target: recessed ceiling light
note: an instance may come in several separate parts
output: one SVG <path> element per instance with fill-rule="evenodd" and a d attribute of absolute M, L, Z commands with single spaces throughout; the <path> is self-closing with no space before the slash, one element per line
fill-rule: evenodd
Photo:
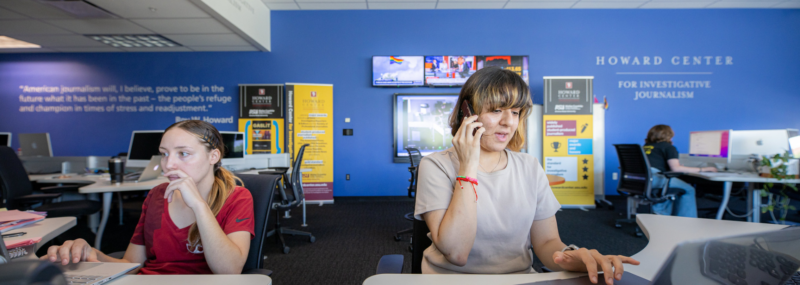
<path fill-rule="evenodd" d="M 85 35 L 86 37 L 114 47 L 135 47 L 144 48 L 167 47 L 179 47 L 181 45 L 160 35 L 145 34 L 147 35 Z"/>
<path fill-rule="evenodd" d="M 41 48 L 41 46 L 12 38 L 5 36 L 0 36 L 0 48 Z"/>

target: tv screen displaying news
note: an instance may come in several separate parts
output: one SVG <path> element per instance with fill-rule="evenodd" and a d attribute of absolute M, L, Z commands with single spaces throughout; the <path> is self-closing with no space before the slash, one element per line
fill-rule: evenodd
<path fill-rule="evenodd" d="M 433 86 L 460 86 L 464 84 L 469 77 L 477 71 L 477 67 L 475 61 L 475 56 L 425 56 L 425 77 L 426 85 Z"/>
<path fill-rule="evenodd" d="M 529 84 L 529 60 L 528 56 L 512 56 L 503 55 L 499 56 L 477 56 L 475 57 L 477 69 L 493 66 L 497 66 L 504 69 L 513 71 L 522 77 L 525 82 Z"/>
<path fill-rule="evenodd" d="M 458 94 L 395 94 L 393 101 L 394 109 L 395 137 L 394 162 L 400 162 L 407 161 L 408 154 L 406 148 L 410 147 L 419 149 L 423 156 L 432 153 L 442 151 L 452 146 L 452 137 L 449 125 L 449 119 L 458 98 Z"/>
<path fill-rule="evenodd" d="M 372 80 L 373 86 L 424 86 L 424 56 L 373 56 L 373 65 Z"/>

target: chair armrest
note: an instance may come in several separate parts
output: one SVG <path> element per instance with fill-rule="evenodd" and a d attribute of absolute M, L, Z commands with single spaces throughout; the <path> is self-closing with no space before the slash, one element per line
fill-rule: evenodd
<path fill-rule="evenodd" d="M 661 174 L 667 178 L 675 178 L 680 176 L 684 174 L 681 172 L 662 172 Z"/>
<path fill-rule="evenodd" d="M 64 186 L 53 186 L 41 187 L 37 190 L 44 192 L 49 193 L 57 193 L 74 192 L 78 192 L 80 186 L 74 185 L 66 185 Z"/>
<path fill-rule="evenodd" d="M 383 255 L 379 261 L 377 269 L 375 274 L 401 274 L 403 269 L 403 263 L 404 259 L 403 255 L 399 254 L 394 254 L 390 255 Z"/>
<path fill-rule="evenodd" d="M 267 170 L 269 171 L 260 171 L 257 173 L 262 174 L 267 174 L 282 175 L 286 173 L 286 171 L 273 171 Z"/>
<path fill-rule="evenodd" d="M 262 275 L 271 276 L 272 272 L 273 271 L 266 269 L 262 269 L 254 268 L 252 269 L 245 270 L 241 273 L 244 274 L 253 274 Z"/>
<path fill-rule="evenodd" d="M 42 202 L 42 203 L 46 200 L 50 200 L 55 199 L 61 197 L 62 193 L 49 193 L 47 194 L 34 194 L 17 197 L 14 198 L 15 202 L 17 202 L 23 204 L 34 204 Z"/>

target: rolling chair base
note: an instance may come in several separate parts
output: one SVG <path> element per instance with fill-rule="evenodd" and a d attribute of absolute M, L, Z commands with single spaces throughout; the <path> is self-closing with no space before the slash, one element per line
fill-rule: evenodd
<path fill-rule="evenodd" d="M 639 237 L 643 237 L 643 233 L 637 224 L 635 219 L 616 219 L 615 222 L 615 227 L 617 228 L 621 228 L 623 223 L 629 224 L 633 224 L 635 228 L 635 236 Z"/>
<path fill-rule="evenodd" d="M 290 248 L 286 244 L 285 239 L 283 235 L 288 234 L 294 236 L 296 235 L 307 236 L 309 237 L 309 242 L 314 243 L 316 239 L 311 233 L 297 230 L 291 229 L 287 227 L 281 227 L 272 230 L 267 233 L 267 238 L 277 234 L 278 238 L 277 241 L 281 244 L 282 250 L 284 254 L 289 254 Z"/>

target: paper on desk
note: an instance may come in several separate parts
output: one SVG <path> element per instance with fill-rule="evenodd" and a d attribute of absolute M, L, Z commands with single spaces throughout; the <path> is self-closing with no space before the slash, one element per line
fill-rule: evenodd
<path fill-rule="evenodd" d="M 45 219 L 46 218 L 42 216 L 38 216 L 38 218 L 33 219 L 21 220 L 14 222 L 9 222 L 1 226 L 0 227 L 0 233 L 3 233 L 31 224 L 41 221 Z"/>
<path fill-rule="evenodd" d="M 0 212 L 0 224 L 3 224 L 9 222 L 22 220 L 37 219 L 43 216 L 33 213 L 25 212 L 17 210 L 12 210 L 10 211 L 6 211 Z"/>
<path fill-rule="evenodd" d="M 34 244 L 41 242 L 42 238 L 43 237 L 39 237 L 35 238 L 31 238 L 22 240 L 12 241 L 5 241 L 5 245 L 7 249 L 11 249 L 19 247 L 26 246 Z"/>

